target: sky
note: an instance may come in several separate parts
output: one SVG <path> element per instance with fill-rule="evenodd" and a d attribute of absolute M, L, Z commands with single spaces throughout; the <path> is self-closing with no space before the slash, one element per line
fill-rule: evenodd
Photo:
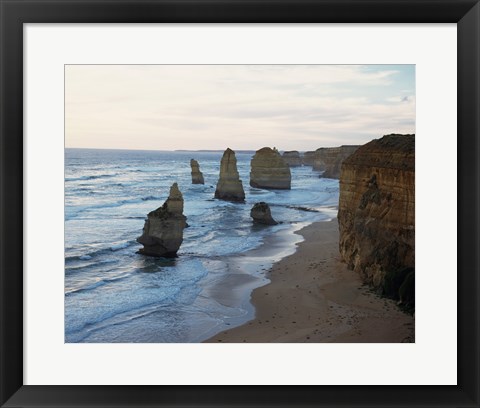
<path fill-rule="evenodd" d="M 228 147 L 238 150 L 256 150 L 265 146 L 286 150 L 306 151 L 346 144 L 362 144 L 389 133 L 415 133 L 415 65 L 66 65 L 65 70 L 65 144 L 67 148 L 136 149 L 149 150 L 222 150 Z"/>

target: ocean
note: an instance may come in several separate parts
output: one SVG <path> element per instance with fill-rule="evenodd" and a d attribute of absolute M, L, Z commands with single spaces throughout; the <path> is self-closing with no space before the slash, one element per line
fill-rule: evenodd
<path fill-rule="evenodd" d="M 237 165 L 246 195 L 246 203 L 235 203 L 213 199 L 223 152 L 145 151 L 83 149 L 65 149 L 65 342 L 127 343 L 200 342 L 223 330 L 243 324 L 254 318 L 255 311 L 249 301 L 252 289 L 269 283 L 266 273 L 273 263 L 293 253 L 302 237 L 294 232 L 314 222 L 329 220 L 336 216 L 339 191 L 338 180 L 322 178 L 308 166 L 292 168 L 292 190 L 266 190 L 249 187 L 251 153 L 236 153 Z M 136 253 L 142 246 L 135 241 L 141 235 L 146 215 L 163 204 L 174 181 L 184 196 L 184 211 L 189 227 L 184 230 L 184 239 L 177 258 L 170 259 L 147 257 Z M 281 223 L 274 226 L 254 226 L 249 214 L 253 203 L 264 201 L 270 205 L 272 217 Z M 190 158 L 198 160 L 205 179 L 205 185 L 191 185 Z"/>

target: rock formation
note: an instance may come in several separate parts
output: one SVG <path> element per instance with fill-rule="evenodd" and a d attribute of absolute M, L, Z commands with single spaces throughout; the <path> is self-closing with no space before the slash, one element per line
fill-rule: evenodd
<path fill-rule="evenodd" d="M 297 167 L 302 165 L 300 154 L 298 151 L 285 151 L 282 156 L 285 162 L 291 167 Z"/>
<path fill-rule="evenodd" d="M 251 210 L 250 215 L 253 219 L 253 222 L 262 224 L 271 225 L 275 225 L 279 223 L 272 218 L 270 208 L 268 204 L 264 202 L 258 202 L 260 203 L 255 203 Z"/>
<path fill-rule="evenodd" d="M 341 166 L 343 161 L 358 149 L 359 146 L 353 145 L 345 145 L 340 147 L 328 148 L 321 148 L 316 150 L 316 152 L 313 163 L 313 170 L 324 171 L 322 177 L 338 179 L 340 175 Z"/>
<path fill-rule="evenodd" d="M 276 149 L 272 149 L 268 147 L 264 147 L 256 152 L 251 161 L 250 184 L 253 187 L 271 189 L 291 189 L 291 174 L 290 169 Z"/>
<path fill-rule="evenodd" d="M 190 161 L 191 168 L 192 184 L 204 184 L 204 178 L 202 173 L 199 168 L 199 164 L 196 160 L 192 159 Z"/>
<path fill-rule="evenodd" d="M 326 150 L 330 148 L 320 148 L 315 151 L 315 153 L 312 166 L 313 170 L 318 171 L 324 171 L 325 169 L 325 162 L 324 158 L 326 154 Z"/>
<path fill-rule="evenodd" d="M 302 160 L 302 164 L 306 166 L 313 166 L 314 161 L 316 152 L 314 151 L 306 151 L 308 152 L 304 152 L 301 158 Z"/>
<path fill-rule="evenodd" d="M 143 234 L 136 241 L 145 246 L 138 252 L 145 255 L 161 257 L 175 257 L 178 250 L 183 240 L 183 230 L 186 225 L 186 218 L 183 214 L 183 197 L 176 182 L 171 186 L 169 196 L 163 205 L 157 209 L 149 213 L 143 229 Z"/>
<path fill-rule="evenodd" d="M 243 188 L 242 182 L 240 179 L 236 164 L 237 162 L 235 154 L 233 150 L 227 148 L 224 153 L 221 161 L 219 178 L 215 193 L 215 198 L 231 201 L 236 201 L 243 202 L 245 199 L 245 194 Z"/>
<path fill-rule="evenodd" d="M 343 162 L 340 179 L 340 192 L 338 218 L 340 233 L 339 247 L 341 255 L 351 269 L 359 273 L 364 281 L 381 290 L 385 295 L 403 300 L 415 298 L 412 294 L 414 290 L 415 238 L 415 135 L 400 135 L 392 134 L 370 142 L 360 148 Z"/>

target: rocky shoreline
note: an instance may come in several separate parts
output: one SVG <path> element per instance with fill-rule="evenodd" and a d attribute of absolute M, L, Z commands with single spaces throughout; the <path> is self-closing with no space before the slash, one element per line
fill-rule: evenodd
<path fill-rule="evenodd" d="M 315 158 L 322 161 L 322 167 L 331 177 L 340 175 L 340 194 L 338 219 L 330 223 L 316 223 L 299 232 L 306 238 L 296 253 L 275 265 L 269 272 L 271 282 L 267 287 L 256 289 L 252 295 L 252 302 L 257 311 L 256 318 L 242 327 L 221 333 L 209 341 L 222 342 L 414 342 L 415 274 L 415 135 L 390 134 L 361 146 L 343 146 L 339 148 L 317 150 Z M 403 313 L 398 306 L 402 307 L 408 313 Z"/>
<path fill-rule="evenodd" d="M 339 178 L 340 190 L 337 225 L 333 232 L 333 223 L 315 224 L 319 231 L 313 231 L 310 227 L 302 231 L 307 243 L 301 246 L 302 257 L 283 260 L 271 270 L 271 276 L 277 269 L 288 275 L 282 282 L 296 283 L 289 295 L 279 282 L 272 280 L 272 284 L 282 293 L 268 305 L 257 299 L 263 310 L 258 312 L 260 316 L 271 315 L 264 321 L 257 319 L 259 324 L 277 322 L 276 326 L 269 325 L 276 334 L 264 341 L 302 341 L 300 335 L 307 327 L 298 330 L 297 319 L 309 324 L 312 315 L 321 322 L 334 326 L 335 332 L 310 326 L 305 340 L 326 341 L 345 341 L 351 338 L 355 341 L 390 342 L 409 341 L 414 335 L 398 337 L 402 331 L 393 326 L 387 334 L 376 326 L 371 328 L 373 332 L 365 335 L 372 340 L 365 340 L 359 326 L 366 324 L 362 316 L 372 317 L 362 308 L 366 298 L 364 293 L 348 306 L 336 301 L 347 296 L 352 287 L 359 291 L 357 284 L 368 285 L 381 295 L 392 299 L 414 315 L 415 300 L 415 135 L 390 134 L 361 146 L 341 146 L 337 148 L 318 149 L 313 156 L 313 169 L 322 167 L 324 177 Z M 183 213 L 183 198 L 175 182 L 163 207 L 149 213 L 142 236 L 137 240 L 145 246 L 139 252 L 146 255 L 174 257 L 182 242 L 186 219 Z M 265 147 L 257 151 L 251 161 L 250 185 L 257 188 L 272 189 L 291 189 L 291 167 L 302 165 L 299 151 L 285 152 L 283 156 L 275 149 Z M 216 199 L 245 203 L 245 192 L 239 176 L 235 152 L 227 147 L 221 160 L 219 177 L 215 193 Z M 272 217 L 268 203 L 256 202 L 249 212 L 254 224 L 273 225 L 279 224 Z M 338 290 L 328 298 L 333 304 L 328 308 L 347 310 L 360 309 L 346 315 L 340 313 L 341 319 L 349 319 L 346 326 L 339 323 L 325 306 L 325 299 L 320 296 L 332 278 Z M 304 300 L 296 306 L 288 306 L 286 314 L 294 326 L 285 321 L 280 325 L 279 304 L 295 300 L 294 292 Z M 198 162 L 191 159 L 192 184 L 204 182 Z M 241 341 L 226 332 L 215 341 Z M 308 294 L 296 292 L 306 282 L 302 279 L 309 279 Z M 253 340 L 244 333 L 242 342 Z M 316 234 L 322 235 L 322 240 L 315 240 Z M 354 279 L 345 270 L 353 270 Z M 284 335 L 278 335 L 281 328 L 285 329 Z M 305 309 L 305 303 L 316 306 Z M 374 337 L 383 332 L 385 337 Z M 292 329 L 295 337 L 288 335 Z M 332 332 L 325 338 L 325 332 Z M 369 299 L 369 304 L 377 301 Z M 349 327 L 343 331 L 339 327 Z M 383 321 L 385 327 L 390 326 Z"/>

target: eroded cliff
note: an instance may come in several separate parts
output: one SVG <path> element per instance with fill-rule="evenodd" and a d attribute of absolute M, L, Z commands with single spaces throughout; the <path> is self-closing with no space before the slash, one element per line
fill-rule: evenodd
<path fill-rule="evenodd" d="M 192 184 L 204 184 L 204 179 L 203 174 L 200 170 L 199 164 L 197 160 L 191 159 L 190 162 L 191 170 Z"/>
<path fill-rule="evenodd" d="M 184 204 L 183 197 L 176 182 L 171 186 L 169 196 L 163 205 L 155 210 L 149 213 L 145 222 L 142 235 L 136 240 L 144 246 L 139 252 L 145 255 L 161 257 L 175 257 L 178 250 L 183 241 L 183 231 L 186 226 L 186 218 L 183 214 L 183 208 Z"/>
<path fill-rule="evenodd" d="M 359 146 L 355 145 L 344 145 L 339 147 L 329 148 L 320 148 L 316 150 L 313 162 L 313 170 L 324 171 L 322 177 L 337 179 L 340 177 L 340 172 L 343 161 L 357 150 Z"/>
<path fill-rule="evenodd" d="M 306 166 L 313 166 L 314 161 L 316 152 L 314 151 L 306 151 L 308 152 L 304 152 L 301 158 L 302 160 L 302 164 Z"/>
<path fill-rule="evenodd" d="M 340 234 L 339 250 L 342 257 L 351 269 L 359 273 L 364 281 L 379 289 L 386 295 L 411 304 L 414 278 L 415 250 L 415 136 L 391 134 L 370 142 L 360 147 L 344 161 L 341 167 L 339 208 L 338 215 Z"/>
<path fill-rule="evenodd" d="M 282 157 L 287 164 L 291 167 L 297 167 L 302 165 L 300 154 L 298 151 L 285 151 L 282 155 Z"/>
<path fill-rule="evenodd" d="M 244 202 L 245 198 L 245 195 L 242 182 L 239 177 L 239 174 L 237 168 L 237 162 L 235 152 L 229 148 L 227 148 L 224 153 L 221 160 L 219 178 L 215 193 L 215 198 L 230 201 Z"/>
<path fill-rule="evenodd" d="M 250 184 L 251 186 L 256 188 L 277 189 L 291 189 L 291 172 L 289 167 L 285 161 L 276 149 L 272 149 L 268 147 L 264 147 L 256 152 L 251 161 Z"/>

